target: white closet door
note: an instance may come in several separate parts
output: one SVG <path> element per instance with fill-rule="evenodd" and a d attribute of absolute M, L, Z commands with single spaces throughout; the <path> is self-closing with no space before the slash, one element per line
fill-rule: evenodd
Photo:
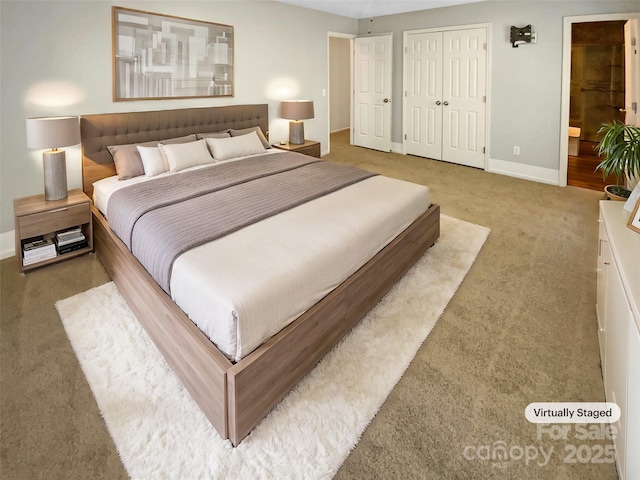
<path fill-rule="evenodd" d="M 405 94 L 403 111 L 404 133 L 403 147 L 405 153 L 481 168 L 485 168 L 487 44 L 486 28 L 475 28 L 434 32 L 412 32 L 405 35 L 405 63 L 404 76 Z"/>
<path fill-rule="evenodd" d="M 444 32 L 443 104 L 443 147 L 442 160 L 474 167 L 484 168 L 484 153 L 486 93 L 486 29 L 476 29 Z"/>
<path fill-rule="evenodd" d="M 354 99 L 354 136 L 353 140 L 355 145 L 387 152 L 391 150 L 391 98 L 392 36 L 392 34 L 369 37 L 359 37 L 355 39 L 355 55 L 354 62 L 355 66 L 354 79 L 355 92 Z"/>
<path fill-rule="evenodd" d="M 443 36 L 441 32 L 433 33 L 419 33 L 407 35 L 406 44 L 406 80 L 404 118 L 404 124 L 409 126 L 406 130 L 405 153 L 441 160 L 442 156 L 442 55 L 442 46 Z"/>

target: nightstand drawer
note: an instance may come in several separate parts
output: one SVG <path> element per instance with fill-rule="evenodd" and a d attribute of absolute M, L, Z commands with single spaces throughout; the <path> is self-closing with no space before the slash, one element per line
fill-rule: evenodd
<path fill-rule="evenodd" d="M 91 222 L 91 212 L 89 202 L 82 204 L 62 207 L 53 210 L 22 216 L 18 218 L 21 239 L 28 238 L 40 235 L 44 232 L 53 232 Z"/>
<path fill-rule="evenodd" d="M 318 158 L 321 158 L 321 146 L 320 142 L 315 141 L 311 140 L 305 140 L 303 144 L 298 144 L 284 143 L 273 145 L 273 147 L 282 150 L 300 153 Z"/>
<path fill-rule="evenodd" d="M 320 149 L 320 145 L 319 143 L 314 145 L 304 147 L 297 150 L 296 151 L 303 154 L 315 157 L 320 158 L 321 154 Z"/>

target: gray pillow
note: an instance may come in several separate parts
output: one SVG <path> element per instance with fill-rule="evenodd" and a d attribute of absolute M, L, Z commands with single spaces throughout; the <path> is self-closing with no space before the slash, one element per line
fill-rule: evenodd
<path fill-rule="evenodd" d="M 108 146 L 107 148 L 112 156 L 114 161 L 116 172 L 119 180 L 124 180 L 139 176 L 144 174 L 144 169 L 141 158 L 135 144 L 122 145 Z"/>
<path fill-rule="evenodd" d="M 187 143 L 192 142 L 197 140 L 196 135 L 194 134 L 190 134 L 185 136 L 159 140 L 140 143 L 137 145 L 148 146 L 157 146 L 158 143 L 167 144 L 174 144 Z"/>
<path fill-rule="evenodd" d="M 200 133 L 196 134 L 196 138 L 199 140 L 205 138 L 227 138 L 231 137 L 231 134 L 227 131 L 221 131 L 223 132 L 204 133 Z"/>

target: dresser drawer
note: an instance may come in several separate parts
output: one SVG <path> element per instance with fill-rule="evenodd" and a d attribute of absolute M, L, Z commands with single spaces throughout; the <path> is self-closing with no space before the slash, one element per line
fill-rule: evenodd
<path fill-rule="evenodd" d="M 90 202 L 81 204 L 73 205 L 62 207 L 48 211 L 24 215 L 18 218 L 21 239 L 38 236 L 43 234 L 61 230 L 91 222 L 91 217 Z"/>

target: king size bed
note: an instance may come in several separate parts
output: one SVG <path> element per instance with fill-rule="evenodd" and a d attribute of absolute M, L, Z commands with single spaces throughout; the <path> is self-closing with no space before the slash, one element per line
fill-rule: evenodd
<path fill-rule="evenodd" d="M 378 301 L 439 236 L 439 206 L 429 203 L 428 188 L 307 156 L 270 148 L 262 132 L 268 132 L 268 106 L 261 104 L 81 116 L 83 188 L 93 201 L 94 245 L 97 254 L 137 318 L 216 430 L 236 446 L 261 420 Z"/>

